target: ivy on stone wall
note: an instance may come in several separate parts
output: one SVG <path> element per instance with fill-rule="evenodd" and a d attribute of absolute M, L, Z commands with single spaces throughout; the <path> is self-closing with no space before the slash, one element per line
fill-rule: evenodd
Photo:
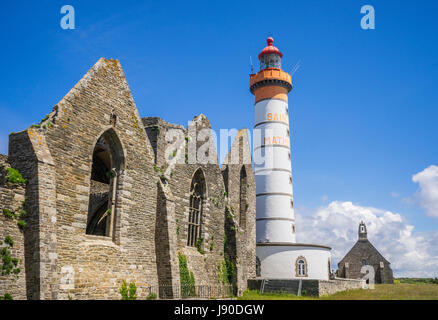
<path fill-rule="evenodd" d="M 7 208 L 3 208 L 2 210 L 3 214 L 6 218 L 10 218 L 12 219 L 16 218 L 16 217 L 15 213 L 8 209 Z"/>
<path fill-rule="evenodd" d="M 203 254 L 205 253 L 203 249 L 202 250 L 202 245 L 204 238 L 201 237 L 197 239 L 196 245 L 198 252 L 201 252 L 199 253 Z"/>
<path fill-rule="evenodd" d="M 0 300 L 13 300 L 13 298 L 10 294 L 6 293 L 5 294 L 4 296 L 0 296 Z"/>
<path fill-rule="evenodd" d="M 27 183 L 27 179 L 24 179 L 21 174 L 17 169 L 11 168 L 6 168 L 6 170 L 8 173 L 6 177 L 6 179 L 9 183 L 16 184 L 25 184 Z"/>
<path fill-rule="evenodd" d="M 236 270 L 233 262 L 226 258 L 224 258 L 219 264 L 217 268 L 217 275 L 218 283 L 226 285 L 234 283 L 233 282 L 233 280 L 235 276 Z"/>
<path fill-rule="evenodd" d="M 216 198 L 212 197 L 210 197 L 210 201 L 217 207 L 219 207 L 219 202 Z"/>
<path fill-rule="evenodd" d="M 214 236 L 213 236 L 210 238 L 209 247 L 210 252 L 213 251 L 214 247 Z"/>
<path fill-rule="evenodd" d="M 181 297 L 185 298 L 186 297 L 195 296 L 195 281 L 194 274 L 188 269 L 187 258 L 184 254 L 180 253 L 178 253 L 179 263 L 180 278 L 181 292 Z"/>
<path fill-rule="evenodd" d="M 0 272 L 2 276 L 8 275 L 12 273 L 16 275 L 17 275 L 21 272 L 20 268 L 17 267 L 20 259 L 12 257 L 11 253 L 10 248 L 12 248 L 14 244 L 14 242 L 11 236 L 6 236 L 4 240 L 4 241 L 1 242 L 5 244 L 5 246 L 1 248 L 0 252 L 0 256 L 2 264 L 0 266 Z"/>
<path fill-rule="evenodd" d="M 22 208 L 18 213 L 14 212 L 9 209 L 5 208 L 2 209 L 3 214 L 6 218 L 13 219 L 17 219 L 17 225 L 22 232 L 25 228 L 26 228 L 27 224 L 24 220 L 24 219 L 27 214 L 27 213 L 24 209 L 25 201 L 23 201 Z"/>
<path fill-rule="evenodd" d="M 217 267 L 217 280 L 219 284 L 229 284 L 227 268 L 225 259 L 221 261 Z"/>
<path fill-rule="evenodd" d="M 227 285 L 233 285 L 234 288 L 236 288 L 236 273 L 237 275 L 236 267 L 235 254 L 236 256 L 235 248 L 233 251 L 233 247 L 235 244 L 235 240 L 233 241 L 233 236 L 238 228 L 235 225 L 234 220 L 235 216 L 233 206 L 228 206 L 225 212 L 226 228 L 224 235 L 223 250 L 224 248 L 224 258 L 218 266 L 217 276 L 218 282 Z M 227 234 L 232 237 L 231 239 L 228 239 Z"/>
<path fill-rule="evenodd" d="M 157 133 L 158 136 L 160 133 L 160 128 L 158 126 L 154 126 L 150 129 L 153 131 Z"/>

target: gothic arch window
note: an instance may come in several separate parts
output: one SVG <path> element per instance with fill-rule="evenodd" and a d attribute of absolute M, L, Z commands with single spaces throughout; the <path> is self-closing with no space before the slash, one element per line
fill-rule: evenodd
<path fill-rule="evenodd" d="M 308 268 L 306 259 L 302 256 L 299 256 L 296 261 L 295 265 L 296 271 L 296 277 L 307 277 L 308 275 Z"/>
<path fill-rule="evenodd" d="M 187 245 L 194 247 L 197 245 L 197 241 L 201 238 L 203 217 L 203 209 L 206 192 L 206 188 L 205 177 L 201 169 L 198 169 L 195 173 L 192 179 L 190 191 L 190 197 L 188 227 Z"/>
<path fill-rule="evenodd" d="M 366 259 L 362 259 L 362 266 L 368 265 L 367 264 Z"/>
<path fill-rule="evenodd" d="M 122 146 L 114 130 L 110 129 L 100 136 L 93 150 L 89 200 L 87 221 L 86 234 L 113 237 L 115 228 L 115 224 L 117 197 L 117 192 L 120 176 L 123 169 L 124 161 L 124 155 Z"/>
<path fill-rule="evenodd" d="M 261 277 L 261 263 L 259 258 L 257 256 L 256 258 L 256 277 Z"/>
<path fill-rule="evenodd" d="M 248 205 L 247 198 L 247 184 L 248 184 L 247 180 L 247 176 L 245 166 L 242 166 L 240 173 L 240 194 L 239 198 L 240 202 L 239 223 L 239 225 L 244 226 L 245 226 L 246 222 L 246 213 Z"/>

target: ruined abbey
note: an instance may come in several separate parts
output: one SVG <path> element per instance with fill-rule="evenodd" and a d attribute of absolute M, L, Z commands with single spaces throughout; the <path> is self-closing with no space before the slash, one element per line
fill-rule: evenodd
<path fill-rule="evenodd" d="M 3 261 L 0 277 L 0 296 L 7 293 L 18 299 L 120 299 L 119 289 L 123 281 L 134 282 L 138 288 L 138 298 L 144 298 L 149 292 L 147 288 L 162 286 L 170 288 L 166 294 L 176 297 L 179 293 L 171 291 L 188 278 L 195 284 L 216 288 L 222 285 L 231 285 L 236 295 L 246 289 L 248 279 L 256 277 L 256 238 L 255 221 L 256 191 L 247 131 L 239 131 L 232 145 L 230 154 L 220 167 L 215 148 L 206 148 L 205 155 L 210 161 L 192 161 L 188 155 L 192 150 L 203 151 L 197 134 L 210 128 L 209 120 L 203 115 L 196 116 L 187 127 L 169 123 L 159 118 L 140 118 L 119 61 L 101 58 L 40 123 L 20 132 L 10 134 L 8 155 L 0 157 L 0 234 Z M 202 141 L 211 141 L 207 134 Z"/>

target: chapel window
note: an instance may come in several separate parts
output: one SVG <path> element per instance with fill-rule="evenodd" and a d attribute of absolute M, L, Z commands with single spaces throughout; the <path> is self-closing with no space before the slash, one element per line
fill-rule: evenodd
<path fill-rule="evenodd" d="M 189 210 L 188 228 L 187 245 L 194 247 L 197 245 L 197 241 L 201 238 L 202 227 L 203 217 L 203 209 L 205 197 L 206 190 L 205 179 L 204 175 L 201 169 L 198 169 L 195 173 L 191 182 Z"/>

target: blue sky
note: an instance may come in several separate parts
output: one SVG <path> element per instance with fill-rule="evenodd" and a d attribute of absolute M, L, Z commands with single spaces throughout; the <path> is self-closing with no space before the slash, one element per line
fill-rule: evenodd
<path fill-rule="evenodd" d="M 422 191 L 411 177 L 432 165 L 438 165 L 438 53 L 438 27 L 436 23 L 437 1 L 348 0 L 344 1 L 250 1 L 246 2 L 208 1 L 51 1 L 2 2 L 0 17 L 0 66 L 2 73 L 0 80 L 0 111 L 3 115 L 0 130 L 0 153 L 7 153 L 7 141 L 9 132 L 22 130 L 39 121 L 63 97 L 100 57 L 120 59 L 141 116 L 158 116 L 168 121 L 185 125 L 196 114 L 203 113 L 208 116 L 214 129 L 253 127 L 253 97 L 249 91 L 250 55 L 258 71 L 257 55 L 264 46 L 268 33 L 274 37 L 274 43 L 283 53 L 283 69 L 289 72 L 300 59 L 302 65 L 293 77 L 294 88 L 289 98 L 290 105 L 294 179 L 294 200 L 298 213 L 314 212 L 334 201 L 351 202 L 359 206 L 377 208 L 399 214 L 418 232 L 435 233 L 438 229 L 438 218 L 431 215 L 414 194 Z M 63 30 L 60 26 L 60 8 L 66 4 L 74 5 L 76 13 L 76 30 Z M 360 8 L 366 4 L 374 5 L 376 17 L 376 30 L 362 30 Z"/>

